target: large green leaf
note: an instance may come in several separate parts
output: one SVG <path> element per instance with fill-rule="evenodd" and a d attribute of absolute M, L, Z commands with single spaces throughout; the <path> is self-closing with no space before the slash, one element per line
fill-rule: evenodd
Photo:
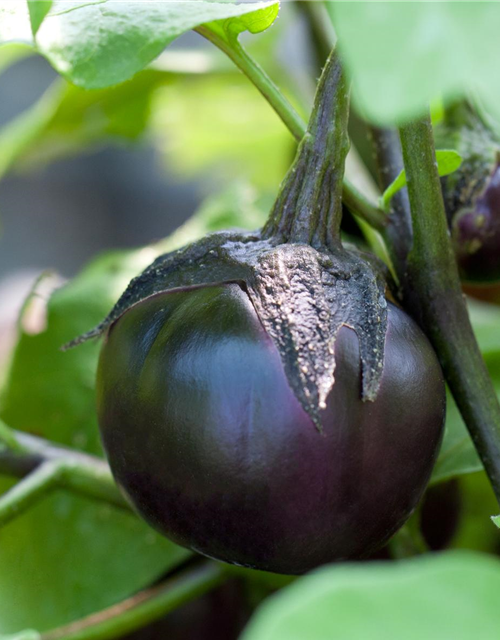
<path fill-rule="evenodd" d="M 453 477 L 482 470 L 483 468 L 467 430 L 454 401 L 448 392 L 447 405 L 446 430 L 439 457 L 433 472 L 431 483 L 435 483 L 449 479 Z M 470 301 L 469 303 L 469 309 L 476 336 L 487 365 L 497 393 L 500 397 L 500 306 Z"/>
<path fill-rule="evenodd" d="M 500 113 L 500 84 L 497 70 L 500 57 L 500 41 L 498 37 L 498 26 L 500 22 L 500 2 L 329 2 L 328 6 L 333 18 L 345 64 L 354 81 L 354 96 L 368 117 L 380 122 L 387 123 L 404 120 L 422 111 L 431 100 L 440 96 L 451 99 L 464 92 L 467 87 L 477 89 L 496 113 Z"/>
<path fill-rule="evenodd" d="M 133 1 L 129 2 L 105 0 L 78 3 L 59 0 L 54 2 L 51 10 L 37 33 L 37 48 L 60 73 L 76 85 L 89 89 L 107 87 L 127 80 L 158 56 L 167 45 L 184 32 L 214 21 L 225 34 L 236 35 L 244 29 L 255 33 L 270 27 L 277 15 L 279 6 L 278 1 L 235 4 L 230 2 L 213 2 L 205 0 L 195 0 L 156 2 Z"/>
<path fill-rule="evenodd" d="M 475 637 L 484 640 L 497 640 L 500 627 L 500 610 L 498 606 L 498 593 L 500 589 L 500 562 L 491 556 L 460 552 L 451 552 L 437 556 L 428 556 L 396 563 L 378 563 L 334 566 L 320 570 L 294 583 L 266 601 L 259 609 L 242 636 L 242 640 L 324 640 L 328 639 L 351 640 L 470 640 Z"/>
<path fill-rule="evenodd" d="M 111 507 L 59 491 L 0 531 L 0 633 L 14 633 L 29 626 L 40 631 L 63 624 L 116 602 L 147 584 L 186 557 L 186 551 L 162 539 L 134 516 Z M 257 227 L 263 216 L 252 189 L 244 185 L 237 185 L 220 197 L 211 197 L 197 215 L 165 242 L 138 250 L 115 252 L 96 259 L 70 283 L 56 291 L 48 301 L 44 326 L 43 317 L 34 325 L 31 314 L 40 301 L 36 295 L 27 303 L 20 324 L 20 334 L 1 404 L 1 417 L 11 426 L 94 453 L 100 452 L 94 405 L 94 382 L 99 343 L 87 343 L 69 352 L 60 352 L 60 345 L 98 323 L 107 313 L 129 281 L 162 251 L 172 249 L 218 228 L 230 226 Z M 1 491 L 7 489 L 13 482 L 4 478 L 0 484 Z"/>

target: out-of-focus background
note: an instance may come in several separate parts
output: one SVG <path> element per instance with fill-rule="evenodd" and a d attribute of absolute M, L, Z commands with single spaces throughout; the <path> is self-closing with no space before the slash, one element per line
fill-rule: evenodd
<path fill-rule="evenodd" d="M 294 142 L 288 131 L 262 98 L 225 57 L 195 33 L 188 33 L 175 42 L 152 66 L 150 78 L 147 70 L 125 85 L 123 91 L 104 90 L 97 101 L 87 91 L 72 91 L 41 56 L 20 54 L 14 63 L 0 61 L 0 128 L 0 148 L 7 139 L 6 148 L 0 149 L 0 361 L 6 358 L 16 317 L 35 279 L 45 270 L 54 270 L 64 279 L 74 276 L 89 259 L 106 249 L 138 247 L 166 237 L 189 218 L 205 198 L 236 184 L 246 193 L 270 203 L 292 157 Z M 300 109 L 308 108 L 314 88 L 310 72 L 316 63 L 301 12 L 290 5 L 283 7 L 281 19 L 271 31 L 251 39 L 251 46 L 257 57 L 272 49 L 275 70 L 285 74 L 290 85 L 301 98 Z M 55 94 L 67 90 L 67 95 L 63 101 Z"/>
<path fill-rule="evenodd" d="M 95 410 L 95 377 L 100 346 L 95 340 L 63 353 L 59 347 L 100 323 L 129 281 L 158 256 L 217 229 L 239 226 L 256 229 L 264 220 L 297 148 L 292 135 L 256 89 L 221 52 L 192 31 L 179 38 L 155 60 L 126 83 L 90 92 L 72 85 L 56 74 L 45 59 L 15 43 L 0 47 L 0 424 L 96 455 L 102 455 Z M 186 550 L 159 536 L 136 516 L 65 490 L 56 490 L 0 528 L 0 640 L 27 628 L 43 632 L 59 628 L 120 602 L 197 562 Z M 334 3 L 355 12 L 342 46 L 360 41 L 358 73 L 353 82 L 377 88 L 368 101 L 354 98 L 349 128 L 355 154 L 348 158 L 347 177 L 366 188 L 373 159 L 366 127 L 355 108 L 368 115 L 385 112 L 408 116 L 404 109 L 427 99 L 430 52 L 440 60 L 432 45 L 446 52 L 446 64 L 436 66 L 446 81 L 442 95 L 452 95 L 457 42 L 467 41 L 467 56 L 493 40 L 468 31 L 471 14 L 446 16 L 451 4 L 470 10 L 462 3 L 412 3 L 392 3 L 390 12 L 382 3 Z M 498 531 L 489 520 L 499 507 L 455 404 L 449 394 L 445 435 L 428 491 L 402 536 L 372 559 L 401 558 L 408 554 L 404 540 L 418 550 L 468 549 L 499 556 Z M 316 83 L 334 35 L 323 2 L 283 2 L 276 22 L 261 35 L 242 34 L 241 39 L 305 120 L 310 110 Z M 268 595 L 288 582 L 286 577 L 256 575 L 244 570 L 224 586 L 127 639 L 235 640 L 253 611 Z M 466 290 L 487 302 L 469 301 L 472 322 L 495 388 L 500 394 L 499 289 Z M 399 47 L 386 66 L 378 63 L 379 41 Z M 364 240 L 353 217 L 344 216 L 343 232 Z M 0 497 L 15 485 L 16 479 L 0 473 Z M 412 590 L 409 597 L 412 613 L 421 618 L 421 601 Z M 405 90 L 390 92 L 401 66 Z M 450 589 L 439 587 L 435 600 L 440 607 Z M 483 26 L 496 25 L 482 8 Z M 376 251 L 373 229 L 363 230 Z M 427 582 L 419 591 L 432 601 Z M 484 54 L 480 64 L 487 70 L 486 60 L 498 59 Z M 382 18 L 390 25 L 381 39 Z M 460 23 L 468 37 L 456 37 Z M 370 597 L 379 593 L 370 581 Z M 409 42 L 410 53 L 399 54 Z M 393 620 L 380 609 L 383 620 Z M 50 634 L 41 639 L 64 637 Z"/>

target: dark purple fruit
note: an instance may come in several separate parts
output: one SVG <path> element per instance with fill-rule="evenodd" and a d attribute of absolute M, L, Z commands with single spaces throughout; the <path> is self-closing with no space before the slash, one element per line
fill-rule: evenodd
<path fill-rule="evenodd" d="M 452 236 L 461 276 L 464 281 L 474 283 L 484 283 L 500 281 L 500 166 L 497 166 L 487 180 L 483 190 L 470 205 L 457 213 L 452 220 Z"/>
<path fill-rule="evenodd" d="M 461 279 L 466 283 L 484 285 L 500 281 L 500 140 L 497 133 L 492 129 L 489 119 L 466 101 L 460 101 L 446 108 L 443 122 L 435 127 L 435 137 L 437 148 L 456 149 L 462 157 L 462 164 L 457 170 L 442 179 L 443 196 Z"/>
<path fill-rule="evenodd" d="M 141 516 L 170 539 L 204 555 L 240 565 L 281 573 L 299 574 L 329 561 L 367 556 L 386 541 L 408 517 L 424 492 L 440 443 L 444 413 L 444 386 L 440 366 L 426 337 L 404 311 L 389 303 L 383 374 L 377 397 L 373 402 L 361 400 L 361 368 L 357 334 L 342 326 L 335 344 L 335 381 L 321 414 L 321 432 L 292 392 L 277 348 L 264 329 L 246 292 L 236 283 L 158 293 L 130 307 L 108 330 L 100 359 L 97 384 L 99 425 L 113 474 Z"/>

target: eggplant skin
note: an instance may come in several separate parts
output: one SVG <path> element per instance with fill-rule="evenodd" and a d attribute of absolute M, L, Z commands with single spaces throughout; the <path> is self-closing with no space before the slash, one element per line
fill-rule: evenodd
<path fill-rule="evenodd" d="M 441 369 L 429 341 L 410 317 L 389 302 L 384 369 L 379 393 L 374 403 L 361 401 L 361 370 L 356 333 L 342 326 L 336 341 L 336 380 L 322 414 L 322 432 L 317 429 L 290 389 L 278 351 L 261 324 L 247 294 L 236 283 L 155 294 L 130 308 L 110 327 L 101 352 L 97 381 L 98 418 L 103 442 L 113 474 L 136 510 L 151 526 L 175 542 L 207 556 L 235 564 L 284 574 L 299 574 L 331 561 L 366 557 L 386 542 L 410 515 L 423 494 L 440 446 L 445 412 L 445 390 Z"/>
<path fill-rule="evenodd" d="M 452 221 L 452 238 L 461 278 L 464 282 L 482 284 L 500 282 L 500 166 L 497 166 L 489 178 L 483 191 L 470 207 L 464 209 L 455 216 Z"/>

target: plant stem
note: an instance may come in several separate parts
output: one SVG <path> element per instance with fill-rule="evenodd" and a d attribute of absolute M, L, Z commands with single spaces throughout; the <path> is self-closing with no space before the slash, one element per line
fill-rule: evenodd
<path fill-rule="evenodd" d="M 342 214 L 342 185 L 345 161 L 349 146 L 347 127 L 349 107 L 349 91 L 335 51 L 333 51 L 325 64 L 317 89 L 313 108 L 307 131 L 299 146 L 296 157 L 283 182 L 273 210 L 263 229 L 262 236 L 278 238 L 279 242 L 294 242 L 308 244 L 316 248 L 327 247 L 331 249 L 338 248 L 340 244 L 340 225 Z"/>
<path fill-rule="evenodd" d="M 382 234 L 390 252 L 391 260 L 395 267 L 404 297 L 404 285 L 406 277 L 406 261 L 412 242 L 412 223 L 407 189 L 401 189 L 391 198 L 391 206 L 387 224 Z M 388 129 L 371 126 L 369 130 L 372 140 L 378 171 L 377 180 L 379 188 L 383 192 L 396 178 L 403 168 L 403 161 L 401 147 L 397 131 Z"/>
<path fill-rule="evenodd" d="M 344 205 L 355 215 L 361 218 L 373 228 L 381 232 L 385 230 L 389 220 L 385 213 L 381 210 L 374 207 L 372 204 L 348 179 L 344 178 L 342 198 Z"/>
<path fill-rule="evenodd" d="M 163 583 L 141 592 L 113 606 L 63 627 L 42 634 L 40 640 L 110 640 L 124 636 L 151 623 L 184 604 L 199 597 L 223 583 L 228 576 L 221 567 L 212 562 L 206 562 L 201 566 L 195 567 Z"/>
<path fill-rule="evenodd" d="M 0 473 L 24 479 L 0 498 L 0 526 L 23 512 L 41 497 L 56 487 L 68 489 L 94 499 L 101 500 L 118 507 L 128 509 L 128 504 L 117 488 L 108 466 L 104 461 L 89 455 L 49 443 L 42 439 L 20 432 L 13 432 L 23 451 L 7 450 L 0 451 Z"/>
<path fill-rule="evenodd" d="M 10 451 L 22 452 L 23 448 L 15 436 L 13 430 L 8 427 L 0 418 L 0 444 L 3 444 L 6 448 L 12 450 Z"/>
<path fill-rule="evenodd" d="M 455 259 L 449 236 L 435 154 L 431 121 L 429 115 L 402 127 L 400 133 L 410 201 L 414 240 L 408 259 L 408 305 L 430 338 L 440 360 L 448 383 L 487 472 L 497 499 L 500 503 L 500 405 L 473 332 L 462 291 Z"/>
<path fill-rule="evenodd" d="M 307 125 L 260 65 L 246 51 L 236 38 L 230 43 L 210 28 L 202 26 L 195 30 L 224 52 L 249 79 L 273 108 L 296 139 L 300 140 L 304 135 Z"/>
<path fill-rule="evenodd" d="M 269 103 L 296 139 L 301 141 L 306 132 L 306 124 L 290 103 L 260 65 L 249 55 L 238 41 L 234 40 L 230 44 L 216 32 L 205 26 L 196 28 L 197 32 L 223 51 L 249 79 Z M 343 191 L 343 199 L 349 202 L 349 208 L 371 225 L 375 222 L 378 229 L 384 227 L 387 221 L 387 217 L 385 213 L 369 200 L 349 183 L 344 180 Z"/>

